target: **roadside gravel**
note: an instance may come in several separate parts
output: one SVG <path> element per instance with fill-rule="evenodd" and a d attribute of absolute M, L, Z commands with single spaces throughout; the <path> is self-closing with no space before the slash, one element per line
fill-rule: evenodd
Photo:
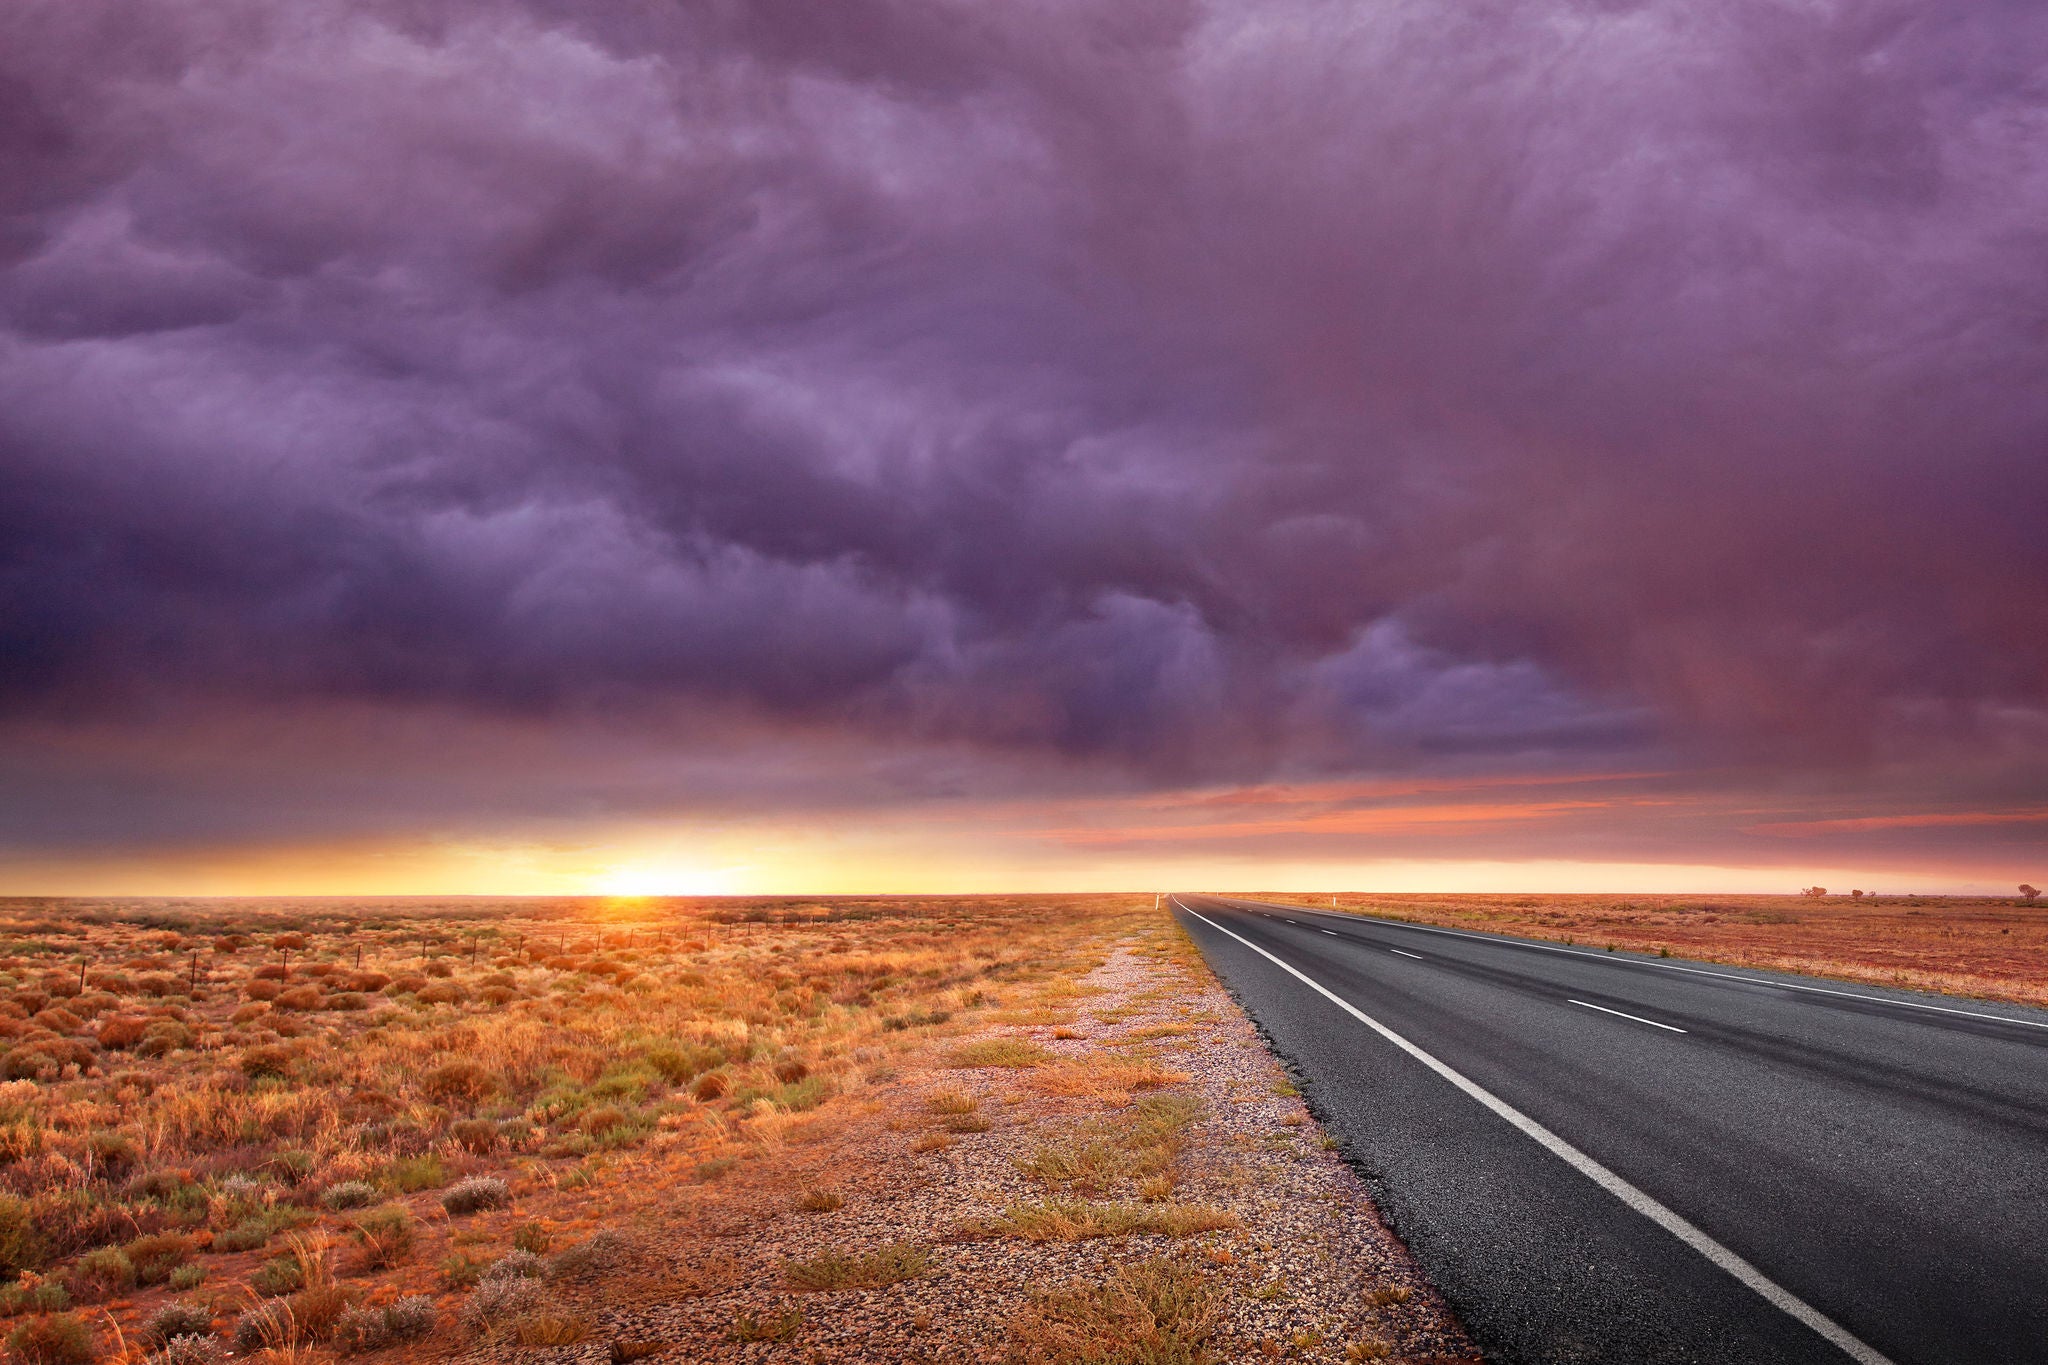
<path fill-rule="evenodd" d="M 1034 1300 L 1066 1286 L 1101 1283 L 1122 1267 L 1163 1258 L 1198 1270 L 1211 1289 L 1216 1318 L 1205 1342 L 1212 1360 L 1478 1362 L 1479 1354 L 1374 1209 L 1366 1190 L 1334 1152 L 1246 1018 L 1201 964 L 1164 933 L 1118 944 L 1105 963 L 1061 995 L 1033 1002 L 981 1033 L 935 1041 L 921 1052 L 875 1059 L 863 1110 L 823 1137 L 789 1146 L 768 1177 L 743 1186 L 712 1184 L 677 1190 L 664 1219 L 638 1229 L 631 1263 L 617 1274 L 557 1288 L 596 1329 L 570 1347 L 503 1347 L 471 1357 L 566 1362 L 928 1362 L 933 1365 L 1029 1358 Z M 1176 1239 L 1154 1234 L 1037 1242 L 962 1233 L 1049 1193 L 1019 1169 L 1039 1144 L 1129 1102 L 1110 1085 L 1092 1094 L 1048 1094 L 1047 1078 L 1117 1061 L 1146 1063 L 1202 1102 L 1174 1168 L 1173 1203 L 1224 1209 L 1238 1225 Z M 791 1285 L 789 1266 L 908 1247 L 925 1253 L 924 1272 L 884 1287 L 804 1291 Z M 1059 1060 L 1048 1066 L 947 1066 L 965 1037 L 1028 1041 Z M 974 1097 L 973 1114 L 941 1114 L 933 1100 L 952 1091 Z M 807 1213 L 797 1205 L 807 1195 L 839 1207 Z M 1101 1361 L 1143 1362 L 1145 1355 L 1103 1355 Z M 1128 1189 L 1099 1196 L 1130 1202 Z"/>

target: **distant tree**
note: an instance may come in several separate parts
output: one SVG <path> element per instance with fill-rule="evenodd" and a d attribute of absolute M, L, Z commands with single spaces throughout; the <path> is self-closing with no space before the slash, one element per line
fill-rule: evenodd
<path fill-rule="evenodd" d="M 1827 895 L 1826 888 L 1817 886 L 1802 888 L 1800 895 L 1817 899 Z"/>
<path fill-rule="evenodd" d="M 1851 894 L 1852 898 L 1857 899 L 1864 898 L 1865 892 L 1860 889 L 1852 889 Z"/>
<path fill-rule="evenodd" d="M 2020 896 L 2029 901 L 2035 900 L 2041 893 L 2039 888 L 2026 884 L 2021 884 L 2018 888 Z"/>

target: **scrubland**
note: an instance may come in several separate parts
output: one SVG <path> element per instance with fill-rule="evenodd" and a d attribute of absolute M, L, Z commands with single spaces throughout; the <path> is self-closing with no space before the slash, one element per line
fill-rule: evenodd
<path fill-rule="evenodd" d="M 1934 896 L 1721 896 L 1341 894 L 1334 907 L 1439 925 L 1813 974 L 1882 985 L 2048 1006 L 2048 904 L 2020 899 Z M 1331 908 L 1332 897 L 1278 894 L 1259 899 Z"/>
<path fill-rule="evenodd" d="M 0 902 L 0 1305 L 9 1356 L 25 1365 L 138 1360 L 197 1365 L 232 1356 L 292 1365 L 344 1356 L 750 1360 L 1016 1359 L 1037 1362 L 1200 1362 L 1250 1350 L 1264 1358 L 1375 1359 L 1421 1343 L 1457 1354 L 1461 1339 L 1235 1011 L 1149 896 L 807 901 Z M 1305 1180 L 1356 1229 L 1282 1276 L 1272 1271 L 1306 1240 L 1272 1222 L 1289 1203 L 1259 1191 Z"/>

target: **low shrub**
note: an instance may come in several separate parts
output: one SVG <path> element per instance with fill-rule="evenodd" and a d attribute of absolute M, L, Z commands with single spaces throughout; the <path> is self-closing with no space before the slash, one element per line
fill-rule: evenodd
<path fill-rule="evenodd" d="M 459 1317 L 462 1326 L 473 1335 L 484 1338 L 502 1335 L 517 1335 L 517 1321 L 522 1317 L 559 1311 L 560 1304 L 539 1280 L 523 1275 L 487 1276 L 463 1304 Z"/>
<path fill-rule="evenodd" d="M 86 1324 L 73 1314 L 60 1312 L 37 1316 L 19 1325 L 7 1336 L 6 1345 L 12 1359 L 22 1365 L 92 1365 L 96 1355 L 92 1334 Z"/>
<path fill-rule="evenodd" d="M 268 1261 L 257 1268 L 250 1278 L 251 1288 L 264 1297 L 281 1297 L 294 1293 L 304 1286 L 305 1280 L 304 1268 L 296 1256 L 281 1256 Z"/>
<path fill-rule="evenodd" d="M 336 1284 L 311 1285 L 291 1296 L 287 1303 L 301 1340 L 324 1341 L 333 1335 L 340 1317 L 350 1306 L 352 1296 L 348 1290 Z"/>
<path fill-rule="evenodd" d="M 503 1179 L 477 1176 L 464 1179 L 442 1193 L 441 1202 L 444 1210 L 452 1216 L 463 1216 L 482 1211 L 507 1207 L 511 1202 L 509 1187 Z"/>
<path fill-rule="evenodd" d="M 471 1288 L 482 1278 L 486 1268 L 486 1263 L 473 1258 L 466 1252 L 454 1252 L 442 1258 L 440 1265 L 442 1282 L 449 1288 Z"/>
<path fill-rule="evenodd" d="M 367 1270 L 381 1270 L 404 1260 L 410 1255 L 414 1244 L 414 1229 L 410 1216 L 404 1208 L 393 1205 L 362 1215 L 353 1222 L 350 1229 L 360 1244 L 363 1267 Z"/>
<path fill-rule="evenodd" d="M 273 1044 L 253 1047 L 245 1051 L 238 1061 L 243 1074 L 253 1080 L 270 1077 L 285 1078 L 291 1076 L 296 1058 L 291 1048 Z"/>
<path fill-rule="evenodd" d="M 591 1136 L 601 1136 L 630 1123 L 631 1119 L 627 1112 L 617 1106 L 608 1104 L 596 1106 L 584 1112 L 579 1119 L 577 1125 L 580 1131 Z"/>
<path fill-rule="evenodd" d="M 433 1301 L 424 1295 L 409 1295 L 381 1307 L 353 1307 L 344 1311 L 337 1320 L 333 1337 L 338 1348 L 349 1353 L 369 1351 L 429 1335 L 436 1324 L 438 1314 Z"/>
<path fill-rule="evenodd" d="M 190 1027 L 180 1022 L 172 1020 L 160 1020 L 151 1024 L 135 1051 L 140 1055 L 147 1057 L 161 1057 L 178 1050 L 192 1047 L 196 1036 Z"/>
<path fill-rule="evenodd" d="M 139 1161 L 141 1155 L 132 1137 L 117 1131 L 100 1131 L 88 1135 L 87 1152 L 94 1166 L 109 1178 L 119 1177 L 133 1170 Z"/>
<path fill-rule="evenodd" d="M 152 1286 L 164 1283 L 191 1258 L 192 1246 L 189 1238 L 175 1233 L 162 1233 L 136 1239 L 127 1244 L 124 1250 L 133 1267 L 137 1283 L 143 1286 Z"/>
<path fill-rule="evenodd" d="M 568 1247 L 550 1259 L 547 1269 L 550 1278 L 566 1279 L 599 1274 L 615 1269 L 629 1259 L 633 1251 L 632 1241 L 622 1233 L 608 1229 L 594 1234 L 583 1242 Z"/>
<path fill-rule="evenodd" d="M 393 1163 L 388 1172 L 390 1180 L 401 1193 L 412 1193 L 440 1187 L 447 1183 L 448 1175 L 444 1165 L 436 1155 L 426 1155 L 402 1159 Z"/>
<path fill-rule="evenodd" d="M 131 1047 L 144 1037 L 149 1027 L 148 1019 L 135 1016 L 114 1016 L 102 1021 L 97 1032 L 97 1039 L 102 1049 L 119 1050 Z"/>
<path fill-rule="evenodd" d="M 642 1059 L 670 1084 L 678 1085 L 688 1083 L 700 1075 L 724 1065 L 726 1058 L 720 1049 L 705 1045 L 662 1043 L 650 1048 Z"/>
<path fill-rule="evenodd" d="M 375 1187 L 364 1181 L 356 1180 L 340 1182 L 328 1188 L 321 1196 L 322 1203 L 330 1209 L 342 1210 L 366 1207 L 376 1201 L 377 1193 Z"/>
<path fill-rule="evenodd" d="M 239 1221 L 214 1236 L 212 1249 L 217 1252 L 229 1254 L 258 1249 L 267 1244 L 277 1230 L 276 1222 L 266 1216 L 256 1215 Z"/>
<path fill-rule="evenodd" d="M 298 1342 L 299 1334 L 289 1305 L 283 1299 L 271 1299 L 244 1312 L 235 1322 L 231 1336 L 236 1350 L 245 1355 L 269 1348 L 286 1348 Z"/>
<path fill-rule="evenodd" d="M 537 1279 L 545 1277 L 548 1267 L 538 1255 L 527 1251 L 516 1249 L 507 1253 L 491 1265 L 484 1273 L 483 1279 L 528 1278 Z"/>
<path fill-rule="evenodd" d="M 317 1163 L 312 1153 L 301 1149 L 283 1149 L 274 1153 L 266 1164 L 285 1185 L 298 1186 L 310 1176 Z"/>
<path fill-rule="evenodd" d="M 53 1279 L 30 1279 L 0 1287 L 0 1315 L 13 1316 L 31 1312 L 40 1313 L 65 1311 L 72 1306 L 70 1295 L 61 1282 Z"/>
<path fill-rule="evenodd" d="M 221 1360 L 225 1352 L 224 1344 L 217 1338 L 211 1336 L 184 1335 L 171 1338 L 158 1350 L 146 1357 L 145 1365 L 212 1365 Z"/>
<path fill-rule="evenodd" d="M 210 1337 L 214 1328 L 212 1311 L 203 1305 L 184 1302 L 172 1302 L 161 1307 L 146 1319 L 140 1331 L 144 1345 L 151 1350 L 161 1348 L 179 1336 Z"/>
<path fill-rule="evenodd" d="M 19 1197 L 0 1195 L 0 1277 L 10 1278 L 23 1272 L 40 1269 L 46 1262 L 47 1244 L 33 1217 L 29 1203 Z"/>
<path fill-rule="evenodd" d="M 450 1125 L 450 1136 L 464 1149 L 477 1154 L 489 1153 L 503 1145 L 504 1139 L 497 1124 L 487 1119 L 466 1119 Z"/>
<path fill-rule="evenodd" d="M 79 1302 L 89 1303 L 128 1292 L 136 1286 L 135 1268 L 124 1251 L 113 1247 L 101 1247 L 88 1252 L 79 1258 L 65 1275 L 65 1285 L 72 1297 Z"/>

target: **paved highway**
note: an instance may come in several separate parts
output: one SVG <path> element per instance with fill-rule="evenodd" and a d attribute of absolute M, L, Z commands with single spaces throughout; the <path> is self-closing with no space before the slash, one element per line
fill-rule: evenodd
<path fill-rule="evenodd" d="M 1173 899 L 1181 923 L 1302 1080 L 1308 1100 L 1367 1178 L 1388 1217 L 1494 1361 L 1596 1365 L 1842 1365 L 2048 1365 L 2048 1012 L 1672 959 L 1649 958 L 1239 900 L 1184 894 Z"/>

